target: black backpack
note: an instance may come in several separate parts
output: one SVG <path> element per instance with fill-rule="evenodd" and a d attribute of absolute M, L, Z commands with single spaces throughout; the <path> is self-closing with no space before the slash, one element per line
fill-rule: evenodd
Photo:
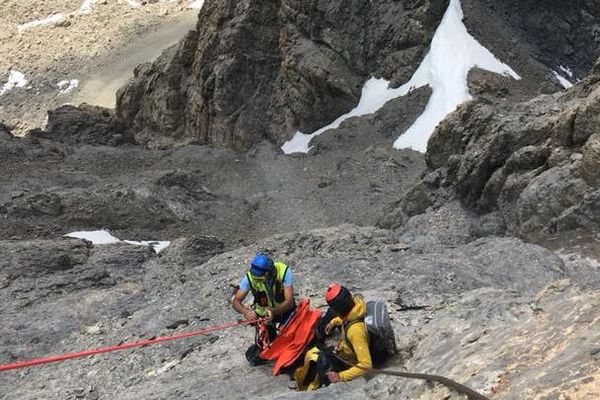
<path fill-rule="evenodd" d="M 396 354 L 396 345 L 395 336 L 385 302 L 381 301 L 368 301 L 366 304 L 367 309 L 364 321 L 369 335 L 369 347 L 372 357 L 374 365 L 379 366 L 390 356 Z"/>

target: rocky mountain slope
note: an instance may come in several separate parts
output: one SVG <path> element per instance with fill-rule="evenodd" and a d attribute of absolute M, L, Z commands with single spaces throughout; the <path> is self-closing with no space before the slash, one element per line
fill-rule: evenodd
<path fill-rule="evenodd" d="M 363 83 L 372 75 L 389 79 L 394 87 L 408 81 L 426 52 L 429 42 L 449 3 L 445 0 L 433 0 L 416 3 L 391 1 L 375 2 L 363 0 L 349 3 L 339 1 L 330 3 L 285 1 L 260 4 L 252 1 L 236 2 L 210 2 L 202 9 L 197 31 L 191 33 L 177 46 L 166 51 L 156 62 L 138 67 L 133 80 L 118 95 L 117 114 L 138 136 L 138 140 L 154 146 L 193 141 L 224 144 L 243 150 L 264 139 L 281 144 L 297 131 L 309 133 L 327 124 L 357 104 Z M 501 59 L 514 67 L 525 80 L 514 93 L 505 92 L 503 98 L 525 92 L 531 95 L 556 91 L 554 71 L 561 67 L 577 74 L 562 79 L 573 80 L 586 74 L 599 52 L 596 21 L 597 1 L 564 11 L 565 6 L 557 2 L 541 6 L 532 1 L 494 7 L 474 1 L 466 1 L 465 18 L 468 27 L 473 26 L 486 45 Z M 574 39 L 585 37 L 575 58 Z M 508 9 L 523 15 L 523 19 L 511 19 Z M 562 49 L 559 55 L 553 48 Z"/>
<path fill-rule="evenodd" d="M 280 144 L 296 130 L 312 131 L 329 122 L 352 107 L 358 101 L 362 84 L 373 71 L 399 82 L 407 79 L 422 56 L 446 6 L 446 1 L 435 0 L 408 7 L 404 2 L 384 1 L 331 2 L 279 1 L 264 3 L 249 1 L 208 2 L 202 10 L 196 31 L 191 33 L 176 47 L 169 49 L 155 63 L 141 66 L 136 70 L 136 77 L 118 94 L 117 107 L 118 116 L 129 124 L 142 142 L 154 142 L 161 138 L 168 142 L 188 141 L 227 144 L 242 150 L 266 138 Z"/>
<path fill-rule="evenodd" d="M 377 113 L 351 118 L 314 139 L 308 155 L 285 156 L 278 146 L 296 131 L 318 128 L 357 105 L 362 85 L 373 73 L 398 85 L 406 82 L 425 54 L 449 1 L 245 1 L 206 1 L 195 29 L 153 63 L 139 66 L 132 81 L 120 90 L 117 110 L 88 106 L 64 106 L 49 112 L 47 126 L 18 139 L 4 123 L 0 131 L 0 363 L 149 338 L 233 321 L 238 317 L 227 304 L 232 290 L 256 251 L 266 251 L 293 266 L 298 294 L 320 307 L 325 286 L 338 281 L 369 298 L 388 302 L 400 353 L 387 364 L 390 369 L 439 374 L 467 384 L 492 399 L 597 399 L 600 394 L 600 295 L 600 223 L 598 124 L 600 64 L 589 70 L 600 51 L 597 39 L 597 2 L 509 2 L 463 1 L 464 23 L 473 36 L 519 73 L 520 81 L 475 68 L 468 75 L 469 92 L 475 99 L 462 105 L 438 126 L 424 155 L 411 150 L 394 150 L 391 143 L 425 111 L 433 88 L 423 87 L 388 102 Z M 181 341 L 0 374 L 0 399 L 207 399 L 240 397 L 263 399 L 457 399 L 462 397 L 440 385 L 379 375 L 309 393 L 294 392 L 287 376 L 271 377 L 269 367 L 249 367 L 243 354 L 254 335 L 252 328 L 237 328 Z M 120 243 L 102 245 L 62 236 L 70 231 L 104 229 L 125 240 L 170 240 L 172 244 L 157 254 L 150 247 Z M 555 73 L 577 85 L 564 92 Z"/>
<path fill-rule="evenodd" d="M 527 102 L 510 105 L 494 103 L 484 100 L 471 102 L 463 106 L 441 124 L 430 140 L 426 157 L 429 172 L 396 209 L 397 218 L 391 220 L 387 214 L 381 221 L 382 226 L 401 226 L 405 217 L 423 212 L 427 207 L 444 204 L 448 199 L 457 198 L 468 207 L 482 216 L 482 224 L 491 227 L 490 234 L 501 234 L 506 230 L 513 234 L 532 240 L 539 240 L 556 232 L 577 229 L 587 229 L 595 232 L 600 229 L 600 137 L 598 133 L 598 100 L 600 92 L 600 61 L 584 81 L 566 92 L 538 97 Z"/>
<path fill-rule="evenodd" d="M 247 154 L 194 145 L 171 150 L 152 151 L 127 143 L 127 136 L 114 130 L 108 138 L 101 135 L 102 127 L 111 127 L 110 116 L 85 117 L 71 107 L 52 113 L 49 125 L 53 131 L 32 133 L 25 140 L 0 136 L 0 167 L 4 173 L 0 177 L 0 238 L 56 238 L 71 231 L 107 228 L 119 237 L 128 238 L 169 240 L 188 234 L 206 234 L 219 236 L 228 242 L 251 240 L 273 234 L 348 223 L 373 225 L 386 205 L 393 201 L 397 194 L 407 191 L 425 169 L 422 155 L 409 149 L 399 153 L 389 146 L 384 135 L 364 148 L 358 140 L 352 149 L 333 150 L 311 158 L 283 156 L 273 145 L 263 144 Z M 368 127 L 384 118 L 384 112 L 364 123 Z M 75 137 L 96 145 L 74 145 Z M 59 139 L 59 132 L 66 134 L 62 143 L 47 138 Z M 67 128 L 78 117 L 77 129 Z"/>
<path fill-rule="evenodd" d="M 600 33 L 597 22 L 600 17 L 600 3 L 596 1 L 577 0 L 568 2 L 557 0 L 534 1 L 530 0 L 522 1 L 511 0 L 500 2 L 485 0 L 464 0 L 463 5 L 467 27 L 486 47 L 493 48 L 496 54 L 503 59 L 512 56 L 511 62 L 518 62 L 523 55 L 532 54 L 536 61 L 564 75 L 566 71 L 561 70 L 561 66 L 571 71 L 572 77 L 567 73 L 566 78 L 581 79 L 586 76 L 599 56 Z M 489 15 L 484 24 L 480 24 L 476 15 Z"/>
<path fill-rule="evenodd" d="M 590 390 L 597 368 L 598 319 L 596 311 L 598 278 L 581 280 L 571 274 L 574 268 L 594 274 L 597 267 L 588 262 L 576 264 L 540 247 L 509 238 L 474 239 L 469 233 L 469 218 L 453 207 L 414 218 L 404 229 L 397 232 L 348 226 L 277 236 L 213 257 L 224 250 L 221 243 L 208 237 L 191 237 L 176 241 L 158 257 L 144 248 L 126 245 L 92 246 L 81 240 L 2 242 L 3 261 L 2 300 L 8 307 L 2 323 L 2 360 L 11 360 L 156 336 L 229 321 L 236 317 L 228 308 L 229 286 L 244 271 L 249 258 L 257 249 L 269 249 L 295 267 L 298 291 L 320 305 L 322 289 L 332 280 L 341 281 L 370 297 L 389 301 L 401 353 L 392 363 L 393 367 L 447 375 L 497 398 L 544 398 L 543 393 L 565 394 Z M 296 395 L 288 389 L 289 381 L 283 376 L 271 379 L 268 367 L 250 368 L 242 353 L 254 335 L 248 327 L 189 340 L 0 375 L 0 394 L 6 399 L 47 397 L 76 398 L 222 398 L 241 391 L 251 398 L 318 398 L 335 395 L 350 398 L 449 398 L 446 389 L 386 377 L 334 386 L 311 395 Z M 428 306 L 425 310 L 401 311 L 404 305 Z"/>

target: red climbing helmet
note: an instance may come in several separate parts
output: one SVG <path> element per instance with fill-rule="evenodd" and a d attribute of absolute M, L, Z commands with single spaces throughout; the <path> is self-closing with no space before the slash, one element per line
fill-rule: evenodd
<path fill-rule="evenodd" d="M 325 294 L 325 299 L 330 308 L 339 315 L 343 317 L 347 315 L 351 311 L 354 306 L 354 302 L 351 294 L 349 290 L 343 286 L 339 284 L 331 284 L 328 288 Z"/>

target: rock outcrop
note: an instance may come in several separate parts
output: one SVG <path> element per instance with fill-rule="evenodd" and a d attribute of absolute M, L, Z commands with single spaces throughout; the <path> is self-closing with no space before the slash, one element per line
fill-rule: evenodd
<path fill-rule="evenodd" d="M 263 2 L 251 0 L 207 1 L 200 13 L 196 30 L 190 32 L 182 42 L 167 51 L 154 63 L 141 65 L 136 69 L 134 79 L 118 93 L 117 116 L 134 131 L 139 142 L 156 145 L 188 141 L 231 145 L 237 149 L 244 149 L 266 138 L 278 144 L 289 138 L 297 130 L 309 132 L 323 126 L 350 109 L 358 102 L 363 82 L 372 74 L 385 77 L 396 83 L 406 81 L 416 68 L 447 5 L 447 0 L 429 0 L 413 4 L 389 0 L 373 2 L 367 0 L 322 2 L 292 0 Z"/>
<path fill-rule="evenodd" d="M 600 33 L 597 22 L 600 18 L 600 0 L 577 0 L 566 2 L 559 0 L 547 0 L 542 2 L 534 0 L 510 0 L 499 2 L 492 0 L 462 0 L 466 26 L 486 47 L 494 48 L 499 56 L 511 62 L 521 63 L 525 54 L 532 55 L 537 62 L 553 69 L 567 79 L 573 82 L 586 76 L 600 54 Z M 481 24 L 478 15 L 493 14 L 493 18 L 486 19 L 486 24 Z"/>
<path fill-rule="evenodd" d="M 589 77 L 568 92 L 538 97 L 530 101 L 513 105 L 504 105 L 482 100 L 467 103 L 439 125 L 429 142 L 426 156 L 429 173 L 397 206 L 395 217 L 385 216 L 379 223 L 385 226 L 398 226 L 409 216 L 440 205 L 446 200 L 457 197 L 470 209 L 521 237 L 536 240 L 558 231 L 582 228 L 593 230 L 600 230 L 600 188 L 597 175 L 598 155 L 598 133 L 600 98 L 600 62 Z"/>
<path fill-rule="evenodd" d="M 583 178 L 589 186 L 600 187 L 600 133 L 595 133 L 591 135 L 583 149 L 583 155 L 581 169 L 582 178 Z"/>
<path fill-rule="evenodd" d="M 13 136 L 9 128 L 9 127 L 2 123 L 0 123 L 0 140 L 5 141 L 11 139 Z"/>
<path fill-rule="evenodd" d="M 0 123 L 0 156 L 7 158 L 11 158 L 23 152 L 22 146 L 20 146 L 17 140 L 15 140 L 10 128 L 4 124 Z"/>
<path fill-rule="evenodd" d="M 109 145 L 114 146 L 134 142 L 132 135 L 125 130 L 125 126 L 115 119 L 113 110 L 100 107 L 83 104 L 77 107 L 69 105 L 65 105 L 54 110 L 48 111 L 48 121 L 44 130 L 37 129 L 29 131 L 27 135 L 33 138 L 42 138 L 61 142 L 67 144 Z"/>
<path fill-rule="evenodd" d="M 338 0 L 326 4 L 314 1 L 283 0 L 264 2 L 249 0 L 239 1 L 207 1 L 200 13 L 196 30 L 189 32 L 183 41 L 163 53 L 157 61 L 141 65 L 135 70 L 135 76 L 118 94 L 117 115 L 141 143 L 159 147 L 188 142 L 224 144 L 241 151 L 264 139 L 280 145 L 297 131 L 308 133 L 325 125 L 357 104 L 362 85 L 370 75 L 387 78 L 395 85 L 406 82 L 418 65 L 428 48 L 430 40 L 448 4 L 448 0 L 429 0 L 410 4 L 391 0 L 373 2 L 365 0 L 346 2 Z M 600 52 L 596 21 L 598 10 L 597 1 L 577 1 L 577 6 L 558 1 L 544 2 L 507 2 L 497 5 L 464 0 L 465 24 L 496 55 L 513 67 L 524 78 L 520 86 L 501 96 L 513 95 L 522 100 L 541 93 L 552 93 L 560 87 L 553 69 L 572 82 L 585 75 Z"/>

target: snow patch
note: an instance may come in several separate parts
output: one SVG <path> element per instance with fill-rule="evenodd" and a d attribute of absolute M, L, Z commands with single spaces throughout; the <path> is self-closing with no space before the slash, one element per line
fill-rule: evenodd
<path fill-rule="evenodd" d="M 141 3 L 138 2 L 134 0 L 126 0 L 126 3 L 130 6 L 134 8 L 138 8 L 142 6 Z"/>
<path fill-rule="evenodd" d="M 568 78 L 574 78 L 574 75 L 570 67 L 565 67 L 561 65 L 560 67 L 559 65 L 559 69 L 565 73 L 570 77 Z"/>
<path fill-rule="evenodd" d="M 171 242 L 169 241 L 136 241 L 124 240 L 123 242 L 134 245 L 139 245 L 148 246 L 152 247 L 157 254 L 169 246 Z"/>
<path fill-rule="evenodd" d="M 44 19 L 32 21 L 22 24 L 18 26 L 18 32 L 23 32 L 29 29 L 40 26 L 59 23 L 65 19 L 65 14 L 59 13 L 50 16 Z"/>
<path fill-rule="evenodd" d="M 339 117 L 334 121 L 328 125 L 319 129 L 311 134 L 305 134 L 298 131 L 291 140 L 287 142 L 282 146 L 282 150 L 287 154 L 295 153 L 299 152 L 306 153 L 310 150 L 309 144 L 311 139 L 330 129 L 338 128 L 342 122 L 352 117 L 356 117 L 376 112 L 388 101 L 406 94 L 413 88 L 422 86 L 427 83 L 423 78 L 426 76 L 418 70 L 410 81 L 398 88 L 394 89 L 389 88 L 389 82 L 384 79 L 370 78 L 363 87 L 359 104 L 349 112 Z"/>
<path fill-rule="evenodd" d="M 188 6 L 188 8 L 193 9 L 201 9 L 204 3 L 204 0 L 193 0 Z"/>
<path fill-rule="evenodd" d="M 72 80 L 66 80 L 60 81 L 57 85 L 60 94 L 66 94 L 72 91 L 77 88 L 79 84 L 79 80 L 75 79 L 70 79 Z"/>
<path fill-rule="evenodd" d="M 311 139 L 329 129 L 337 128 L 345 120 L 351 117 L 369 114 L 377 111 L 388 101 L 407 94 L 413 89 L 429 85 L 433 91 L 424 112 L 406 132 L 398 138 L 394 144 L 394 148 L 410 148 L 424 152 L 429 138 L 440 121 L 464 102 L 471 99 L 468 90 L 467 79 L 469 71 L 475 67 L 510 76 L 517 80 L 521 77 L 507 65 L 501 62 L 470 35 L 462 21 L 463 15 L 460 0 L 452 0 L 432 40 L 430 50 L 409 81 L 396 89 L 390 89 L 388 80 L 371 78 L 364 85 L 358 107 L 341 116 L 332 123 L 310 134 L 297 131 L 293 138 L 281 147 L 285 154 L 300 152 L 307 153 L 310 148 L 309 143 Z"/>
<path fill-rule="evenodd" d="M 87 14 L 91 13 L 97 0 L 84 0 L 84 1 L 80 7 L 79 12 L 83 14 Z"/>
<path fill-rule="evenodd" d="M 159 253 L 170 245 L 170 241 L 137 241 L 121 240 L 115 237 L 105 230 L 98 230 L 94 231 L 82 231 L 72 232 L 63 236 L 82 239 L 90 241 L 95 245 L 102 245 L 120 243 L 126 243 L 134 245 L 139 245 L 150 246 L 157 254 Z"/>
<path fill-rule="evenodd" d="M 24 74 L 16 70 L 10 69 L 8 81 L 4 84 L 0 90 L 0 96 L 4 95 L 7 92 L 11 90 L 16 87 L 24 87 L 28 82 L 25 78 Z"/>
<path fill-rule="evenodd" d="M 553 70 L 554 75 L 559 82 L 563 88 L 568 89 L 572 87 L 573 85 L 570 81 L 565 78 L 558 72 Z"/>
<path fill-rule="evenodd" d="M 475 67 L 512 77 L 517 80 L 521 79 L 519 75 L 507 65 L 501 62 L 488 50 L 469 34 L 463 22 L 463 16 L 460 0 L 452 0 L 432 40 L 430 51 L 419 68 L 424 68 L 428 76 L 427 80 L 433 92 L 423 113 L 408 130 L 397 139 L 394 144 L 394 148 L 411 148 L 418 151 L 425 152 L 429 138 L 437 126 L 448 114 L 452 112 L 461 104 L 472 99 L 468 91 L 468 84 L 467 80 L 469 71 Z"/>
<path fill-rule="evenodd" d="M 89 241 L 96 245 L 112 244 L 121 242 L 119 239 L 111 235 L 108 231 L 104 230 L 98 230 L 96 231 L 80 231 L 74 232 L 64 235 L 65 236 L 75 238 L 84 239 Z"/>
<path fill-rule="evenodd" d="M 593 267 L 597 269 L 600 269 L 600 261 L 596 259 L 589 257 L 584 257 L 585 261 L 587 262 Z"/>

